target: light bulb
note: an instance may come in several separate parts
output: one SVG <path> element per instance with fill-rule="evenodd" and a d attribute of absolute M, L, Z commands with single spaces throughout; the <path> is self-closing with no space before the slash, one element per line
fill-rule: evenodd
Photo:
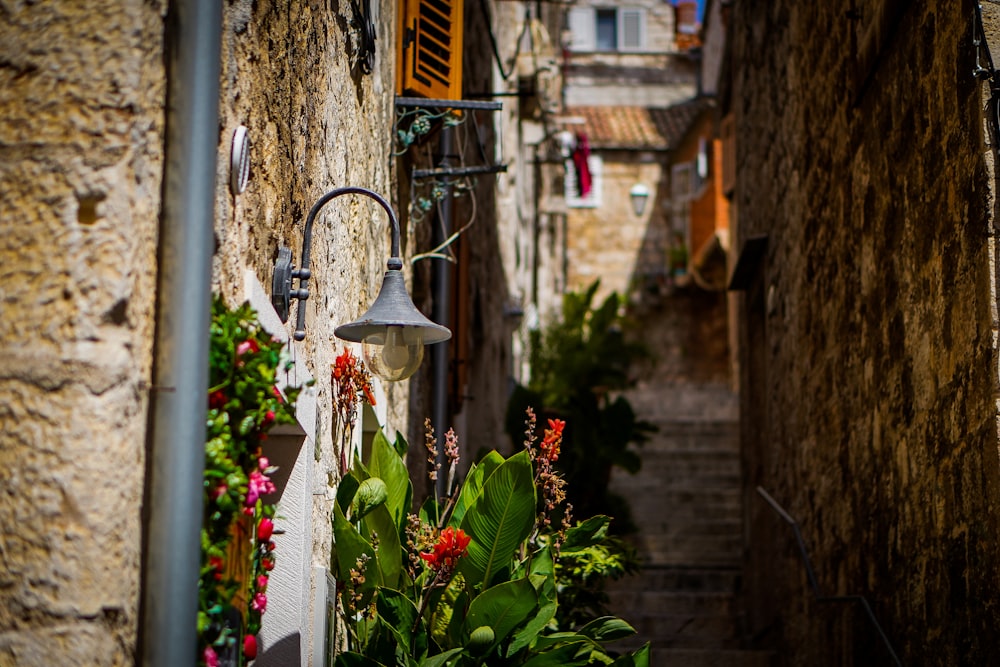
<path fill-rule="evenodd" d="M 362 353 L 368 369 L 375 375 L 386 381 L 398 381 L 410 377 L 420 365 L 423 357 L 423 339 L 418 328 L 406 328 L 399 326 L 387 326 L 386 331 L 367 335 L 362 342 Z"/>
<path fill-rule="evenodd" d="M 405 366 L 409 356 L 403 339 L 401 327 L 391 326 L 387 328 L 386 338 L 382 349 L 381 358 L 387 368 L 397 372 Z"/>

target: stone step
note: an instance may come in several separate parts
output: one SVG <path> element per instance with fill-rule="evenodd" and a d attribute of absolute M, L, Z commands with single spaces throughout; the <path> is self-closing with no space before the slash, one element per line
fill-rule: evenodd
<path fill-rule="evenodd" d="M 639 591 L 712 592 L 731 593 L 738 590 L 741 580 L 739 567 L 725 568 L 691 567 L 644 567 L 637 573 L 621 579 L 608 582 L 607 587 L 608 591 Z"/>
<path fill-rule="evenodd" d="M 773 653 L 763 651 L 721 650 L 675 649 L 654 647 L 651 652 L 651 665 L 662 665 L 666 667 L 769 667 L 772 663 Z"/>
<path fill-rule="evenodd" d="M 722 592 L 680 592 L 657 590 L 640 591 L 618 590 L 608 590 L 609 607 L 627 611 L 631 619 L 646 616 L 681 615 L 688 614 L 699 617 L 716 616 L 730 617 L 734 612 L 734 597 L 732 593 Z"/>

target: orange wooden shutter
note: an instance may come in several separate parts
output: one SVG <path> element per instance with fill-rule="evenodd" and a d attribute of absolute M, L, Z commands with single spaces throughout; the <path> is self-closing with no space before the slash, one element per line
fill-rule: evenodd
<path fill-rule="evenodd" d="M 402 95 L 413 95 L 434 99 L 461 99 L 463 0 L 401 0 L 400 57 L 398 93 Z"/>

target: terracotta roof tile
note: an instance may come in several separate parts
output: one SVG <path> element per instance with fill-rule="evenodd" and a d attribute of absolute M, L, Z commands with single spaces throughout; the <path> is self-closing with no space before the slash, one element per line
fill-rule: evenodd
<path fill-rule="evenodd" d="M 659 149 L 666 150 L 675 148 L 699 113 L 710 106 L 710 101 L 694 99 L 664 108 L 605 106 L 574 107 L 566 109 L 566 115 L 584 118 L 584 124 L 573 128 L 577 132 L 585 133 L 591 146 L 597 148 Z"/>

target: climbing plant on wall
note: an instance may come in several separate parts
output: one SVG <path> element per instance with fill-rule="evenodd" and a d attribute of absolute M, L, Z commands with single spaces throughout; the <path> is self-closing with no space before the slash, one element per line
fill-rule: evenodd
<path fill-rule="evenodd" d="M 249 304 L 231 310 L 217 297 L 213 303 L 209 354 L 210 376 L 207 411 L 199 605 L 197 624 L 199 664 L 212 667 L 222 664 L 243 665 L 257 656 L 257 636 L 267 604 L 268 575 L 275 565 L 274 519 L 275 505 L 266 498 L 276 490 L 271 478 L 275 470 L 260 449 L 274 425 L 294 422 L 295 402 L 300 389 L 287 387 L 282 391 L 277 387 L 278 373 L 283 368 L 282 353 L 283 343 L 264 332 Z"/>

